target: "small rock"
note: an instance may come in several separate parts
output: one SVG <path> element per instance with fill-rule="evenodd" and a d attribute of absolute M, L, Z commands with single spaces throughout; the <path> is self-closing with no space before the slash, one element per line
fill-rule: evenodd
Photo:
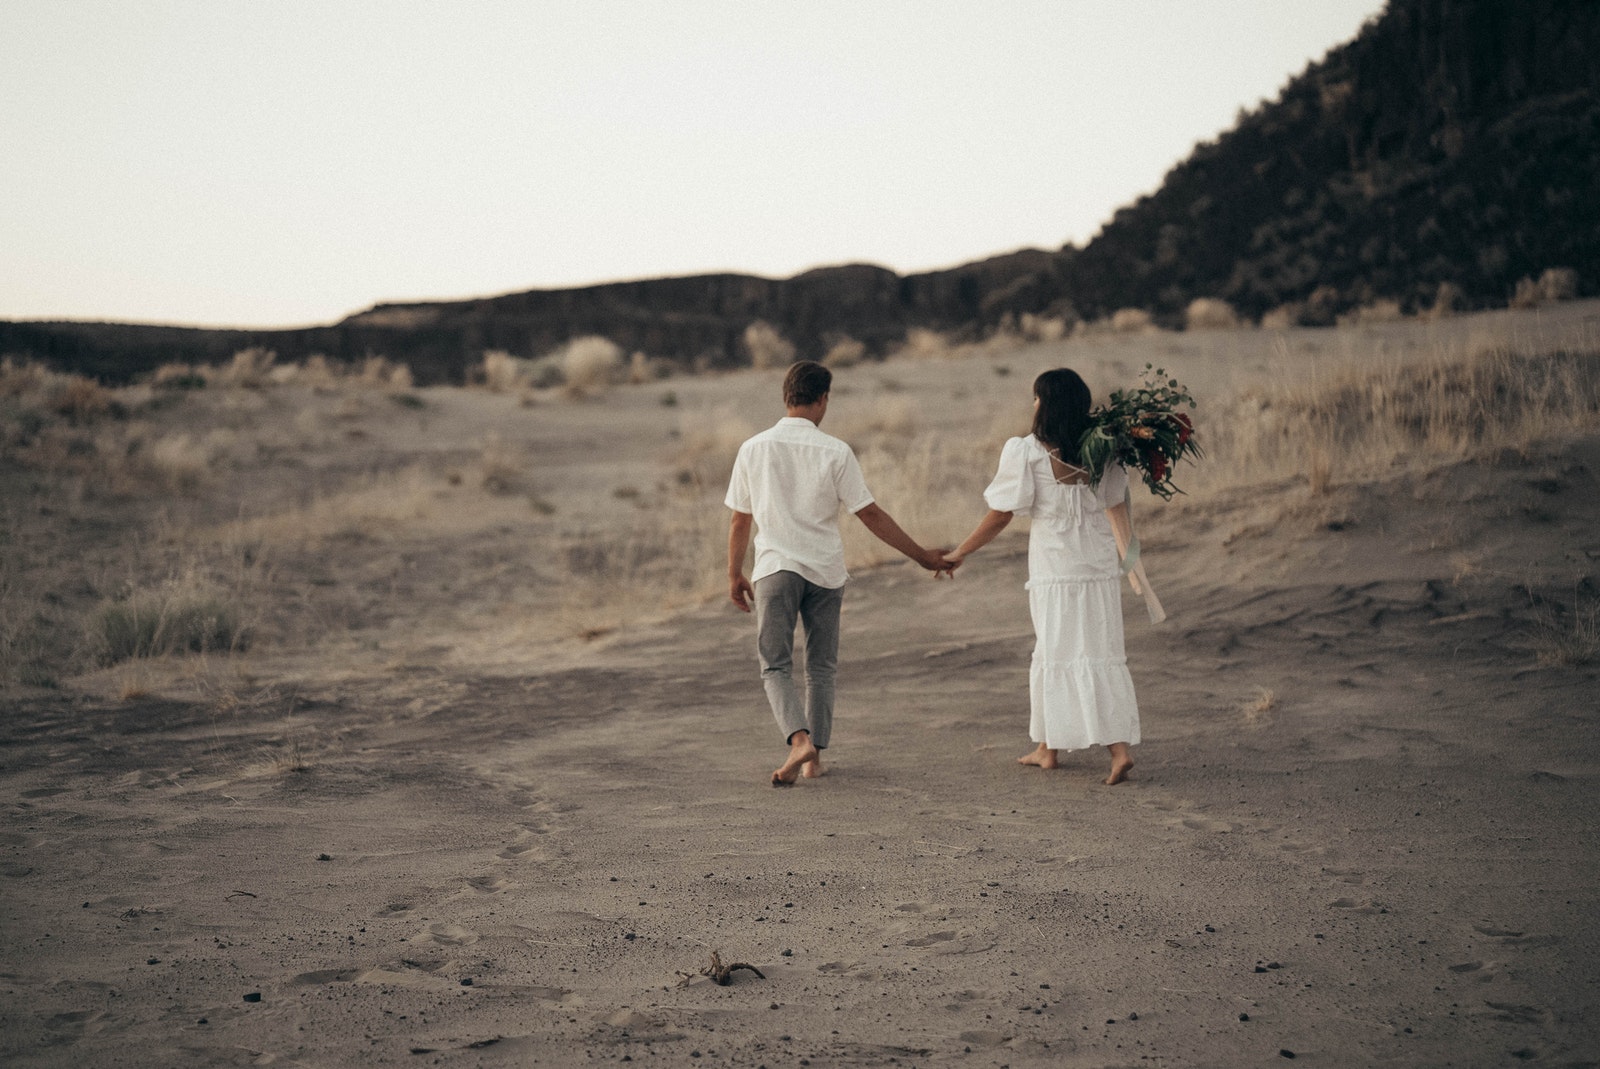
<path fill-rule="evenodd" d="M 1264 966 L 1258 965 L 1254 969 L 1254 973 L 1264 973 L 1268 970 Z"/>
<path fill-rule="evenodd" d="M 147 965 L 154 965 L 159 964 L 160 960 L 159 958 L 148 958 L 147 961 Z"/>
<path fill-rule="evenodd" d="M 1291 1059 L 1297 1058 L 1295 1052 L 1288 1049 L 1280 1049 L 1279 1053 L 1280 1057 Z"/>
<path fill-rule="evenodd" d="M 202 1025 L 208 1025 L 208 1019 L 203 1017 L 197 1020 L 197 1024 Z"/>
<path fill-rule="evenodd" d="M 332 860 L 331 854 L 321 853 L 317 856 L 316 860 L 320 862 L 328 862 Z"/>
<path fill-rule="evenodd" d="M 258 1003 L 262 1001 L 262 994 L 259 992 L 252 992 L 244 994 L 243 1001 L 250 1003 Z"/>
<path fill-rule="evenodd" d="M 628 941 L 634 941 L 636 938 L 636 933 L 631 932 L 624 934 L 624 939 Z"/>
<path fill-rule="evenodd" d="M 781 952 L 781 956 L 788 957 L 792 957 L 793 953 L 792 949 L 785 949 Z"/>
<path fill-rule="evenodd" d="M 471 977 L 461 978 L 460 985 L 464 987 L 468 987 L 473 986 L 474 981 Z"/>
<path fill-rule="evenodd" d="M 1128 1016 L 1128 1021 L 1135 1021 L 1139 1020 L 1139 1015 L 1135 1012 L 1131 1012 Z"/>
<path fill-rule="evenodd" d="M 1238 1019 L 1239 1021 L 1244 1022 L 1248 1022 L 1250 1019 L 1248 1013 L 1240 1013 Z"/>

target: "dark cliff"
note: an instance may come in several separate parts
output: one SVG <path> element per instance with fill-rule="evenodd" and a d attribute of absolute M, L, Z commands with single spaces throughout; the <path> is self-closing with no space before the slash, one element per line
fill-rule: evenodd
<path fill-rule="evenodd" d="M 318 353 L 346 362 L 377 354 L 409 364 L 420 382 L 459 381 L 487 348 L 533 357 L 583 334 L 603 334 L 623 347 L 691 366 L 731 366 L 745 359 L 739 339 L 751 321 L 765 320 L 812 358 L 846 335 L 881 353 L 915 326 L 980 334 L 1023 312 L 1097 319 L 1123 307 L 1143 307 L 1171 326 L 1194 297 L 1222 297 L 1248 317 L 1289 306 L 1303 322 L 1327 322 L 1344 310 L 1384 298 L 1414 310 L 1430 305 L 1445 283 L 1469 306 L 1504 305 L 1520 280 L 1552 267 L 1575 268 L 1582 292 L 1594 293 L 1600 274 L 1600 4 L 1593 0 L 1394 0 L 1360 35 L 1290 81 L 1276 100 L 1240 117 L 1235 127 L 1173 168 L 1158 191 L 1124 208 L 1083 249 L 1026 250 L 937 272 L 903 276 L 869 264 L 822 268 L 783 281 L 734 274 L 658 279 L 458 301 L 381 305 L 331 326 L 283 331 L 222 331 L 112 324 L 0 322 L 0 352 L 123 381 L 169 361 L 216 362 L 247 346 L 264 346 L 291 360 Z"/>

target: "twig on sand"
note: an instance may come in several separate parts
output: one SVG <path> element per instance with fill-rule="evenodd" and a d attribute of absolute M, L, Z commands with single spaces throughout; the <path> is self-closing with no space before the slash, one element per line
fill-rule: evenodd
<path fill-rule="evenodd" d="M 678 986 L 685 987 L 698 975 L 708 976 L 714 983 L 725 987 L 731 983 L 731 973 L 741 969 L 751 971 L 759 978 L 765 979 L 764 975 L 756 966 L 742 962 L 737 962 L 724 965 L 721 960 L 719 951 L 713 950 L 710 955 L 710 964 L 693 974 L 680 971 L 676 974 L 681 977 Z"/>

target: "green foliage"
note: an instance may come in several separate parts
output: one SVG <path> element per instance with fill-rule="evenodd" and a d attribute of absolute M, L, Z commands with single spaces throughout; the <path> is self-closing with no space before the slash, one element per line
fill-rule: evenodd
<path fill-rule="evenodd" d="M 1179 459 L 1201 457 L 1191 418 L 1184 409 L 1194 409 L 1196 402 L 1178 380 L 1167 377 L 1165 370 L 1147 364 L 1144 382 L 1131 389 L 1112 392 L 1109 403 L 1091 412 L 1092 424 L 1080 443 L 1080 454 L 1096 484 L 1113 462 L 1139 473 L 1152 492 L 1166 500 L 1180 491 L 1170 480 Z"/>

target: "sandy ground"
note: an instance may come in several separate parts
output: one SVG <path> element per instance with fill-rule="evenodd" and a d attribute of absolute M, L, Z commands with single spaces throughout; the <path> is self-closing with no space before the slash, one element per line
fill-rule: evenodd
<path fill-rule="evenodd" d="M 1146 563 L 1173 618 L 1153 627 L 1127 594 L 1129 654 L 1145 727 L 1131 783 L 1104 788 L 1104 753 L 1070 754 L 1056 772 L 1025 769 L 1028 651 L 1023 541 L 1010 537 L 971 559 L 955 582 L 933 582 L 907 563 L 859 570 L 847 595 L 838 720 L 828 776 L 779 792 L 766 783 L 783 750 L 760 693 L 750 617 L 705 601 L 597 637 L 447 638 L 474 605 L 409 586 L 410 616 L 354 609 L 356 638 L 330 627 L 325 651 L 268 646 L 237 657 L 212 690 L 118 695 L 106 672 L 7 693 L 0 763 L 0 1059 L 7 1065 L 458 1065 L 1167 1066 L 1600 1064 L 1597 664 L 1538 665 L 1554 609 L 1539 592 L 1587 593 L 1600 548 L 1600 433 L 1285 502 L 1281 487 L 1234 487 L 1149 525 Z M 459 582 L 539 586 L 538 518 L 523 512 L 454 560 Z M 686 408 L 722 390 L 734 405 L 771 385 L 750 377 L 672 384 Z M 326 570 L 382 556 L 385 542 L 319 542 Z M 721 987 L 699 973 L 712 954 L 755 966 Z M 1002 384 L 1025 391 L 1028 356 Z M 577 464 L 593 449 L 561 434 Z M 543 494 L 567 485 L 552 464 Z"/>

